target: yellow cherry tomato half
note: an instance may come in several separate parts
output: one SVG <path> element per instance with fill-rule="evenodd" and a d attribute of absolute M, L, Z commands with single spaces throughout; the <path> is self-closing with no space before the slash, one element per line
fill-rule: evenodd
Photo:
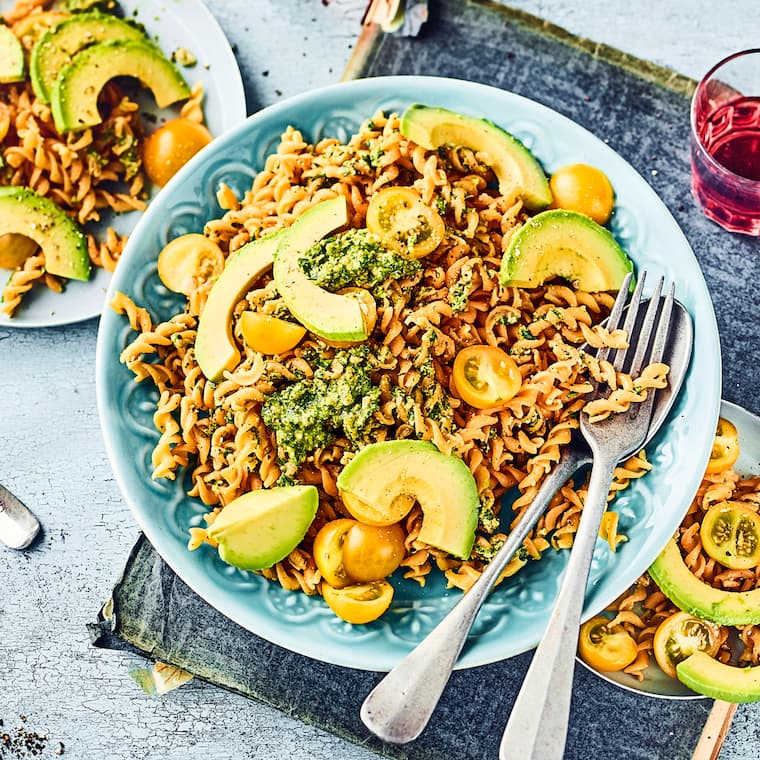
<path fill-rule="evenodd" d="M 700 529 L 700 537 L 704 551 L 713 559 L 729 569 L 750 569 L 760 565 L 760 516 L 751 507 L 736 501 L 725 501 L 714 504 L 703 517 Z"/>
<path fill-rule="evenodd" d="M 299 324 L 291 322 L 268 315 L 246 310 L 240 316 L 240 329 L 246 344 L 253 350 L 265 354 L 275 355 L 283 353 L 295 347 L 301 341 L 307 330 Z"/>
<path fill-rule="evenodd" d="M 148 176 L 155 184 L 161 187 L 167 183 L 189 160 L 212 140 L 212 135 L 204 125 L 186 118 L 179 117 L 168 121 L 145 139 L 142 151 L 143 165 Z"/>
<path fill-rule="evenodd" d="M 705 471 L 710 474 L 715 474 L 730 469 L 737 461 L 740 451 L 737 431 L 734 425 L 728 420 L 724 418 L 719 418 L 710 458 Z"/>
<path fill-rule="evenodd" d="M 718 653 L 720 630 L 715 624 L 690 615 L 685 612 L 677 612 L 667 618 L 658 626 L 653 639 L 653 652 L 657 663 L 663 671 L 672 678 L 676 678 L 676 665 L 696 651 L 702 651 L 713 657 Z"/>
<path fill-rule="evenodd" d="M 553 207 L 574 211 L 587 215 L 599 224 L 605 224 L 611 216 L 614 204 L 614 191 L 608 178 L 601 170 L 586 164 L 579 163 L 562 167 L 551 176 L 549 184 L 553 197 Z"/>
<path fill-rule="evenodd" d="M 390 583 L 384 580 L 378 580 L 370 583 L 352 585 L 341 588 L 335 588 L 326 584 L 322 585 L 323 598 L 336 615 L 347 622 L 354 624 L 365 624 L 377 619 L 388 609 L 392 601 L 394 590 Z"/>
<path fill-rule="evenodd" d="M 159 277 L 165 286 L 172 291 L 188 295 L 200 284 L 218 276 L 224 268 L 225 258 L 221 250 L 215 243 L 199 233 L 190 233 L 178 237 L 168 243 L 159 254 L 157 264 Z"/>
<path fill-rule="evenodd" d="M 366 223 L 368 230 L 378 236 L 384 245 L 409 258 L 418 259 L 434 251 L 444 238 L 445 225 L 438 212 L 425 204 L 417 192 L 410 187 L 395 186 L 383 188 L 372 196 L 367 212 Z"/>
<path fill-rule="evenodd" d="M 460 350 L 454 360 L 452 379 L 455 390 L 466 403 L 478 409 L 484 409 L 498 406 L 511 400 L 518 392 L 522 383 L 522 377 L 516 362 L 502 350 L 494 346 L 482 345 L 473 345 Z"/>
<path fill-rule="evenodd" d="M 23 265 L 24 261 L 29 257 L 36 252 L 39 247 L 35 240 L 24 235 L 13 233 L 0 234 L 0 268 L 7 269 L 15 269 Z"/>
<path fill-rule="evenodd" d="M 344 518 L 328 521 L 318 532 L 314 539 L 312 551 L 315 562 L 322 577 L 329 585 L 335 588 L 341 588 L 352 583 L 353 579 L 348 576 L 343 563 L 343 546 L 348 531 L 356 524 L 355 520 Z"/>
<path fill-rule="evenodd" d="M 358 520 L 369 525 L 383 526 L 397 523 L 405 517 L 411 509 L 415 502 L 415 498 L 408 494 L 400 494 L 393 499 L 387 509 L 383 511 L 365 502 L 349 492 L 342 491 L 340 494 L 344 505 L 350 514 Z"/>
<path fill-rule="evenodd" d="M 638 653 L 637 645 L 635 641 L 622 626 L 613 626 L 608 618 L 600 616 L 591 619 L 581 626 L 578 647 L 579 653 L 584 662 L 597 671 L 604 672 L 620 671 L 629 665 L 635 660 Z"/>
<path fill-rule="evenodd" d="M 405 534 L 400 525 L 376 526 L 356 522 L 348 531 L 343 542 L 343 565 L 348 576 L 358 582 L 369 582 L 382 579 L 392 574 L 399 566 L 405 555 Z"/>

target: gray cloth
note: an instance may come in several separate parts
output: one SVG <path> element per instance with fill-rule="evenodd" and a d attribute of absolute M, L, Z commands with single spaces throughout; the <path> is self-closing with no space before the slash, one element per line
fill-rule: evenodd
<path fill-rule="evenodd" d="M 724 397 L 759 413 L 760 405 L 756 391 L 760 353 L 756 338 L 757 283 L 760 279 L 760 251 L 756 240 L 725 232 L 702 216 L 691 197 L 689 173 L 689 95 L 695 83 L 655 66 L 575 37 L 531 17 L 492 4 L 440 0 L 430 3 L 430 17 L 417 38 L 388 35 L 363 37 L 346 75 L 352 77 L 396 74 L 434 74 L 483 82 L 517 92 L 558 110 L 606 140 L 652 184 L 690 240 L 714 298 L 723 347 Z M 273 705 L 286 712 L 391 757 L 427 760 L 496 758 L 501 732 L 529 661 L 529 655 L 455 673 L 428 728 L 419 739 L 403 748 L 386 746 L 369 735 L 358 718 L 360 703 L 381 676 L 324 664 L 281 649 L 238 627 L 199 598 L 168 568 L 144 538 L 139 539 L 112 596 L 90 628 L 95 645 L 133 649 L 185 669 L 199 677 Z M 625 757 L 629 759 L 690 758 L 711 705 L 709 700 L 665 701 L 624 692 L 578 667 L 566 758 Z"/>

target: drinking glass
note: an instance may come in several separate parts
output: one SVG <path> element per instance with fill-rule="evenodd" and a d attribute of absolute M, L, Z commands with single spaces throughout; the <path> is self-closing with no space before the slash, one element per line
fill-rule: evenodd
<path fill-rule="evenodd" d="M 693 96 L 691 108 L 691 146 L 692 192 L 706 216 L 731 231 L 760 237 L 760 48 L 737 52 L 718 62 L 700 81 Z"/>

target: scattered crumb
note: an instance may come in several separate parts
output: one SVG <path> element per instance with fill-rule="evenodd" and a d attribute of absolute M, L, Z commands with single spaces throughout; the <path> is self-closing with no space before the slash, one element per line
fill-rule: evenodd
<path fill-rule="evenodd" d="M 19 715 L 20 724 L 12 730 L 5 731 L 4 722 L 0 719 L 0 757 L 23 759 L 40 757 L 46 748 L 49 738 L 47 734 L 39 734 L 26 728 L 27 716 Z M 59 742 L 62 751 L 58 754 L 63 754 L 63 744 Z"/>
<path fill-rule="evenodd" d="M 185 48 L 179 47 L 172 52 L 171 56 L 171 60 L 185 67 L 194 67 L 197 63 L 197 57 L 191 52 Z"/>

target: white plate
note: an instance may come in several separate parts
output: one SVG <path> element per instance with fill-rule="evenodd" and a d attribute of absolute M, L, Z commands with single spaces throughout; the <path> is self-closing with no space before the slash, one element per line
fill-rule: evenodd
<path fill-rule="evenodd" d="M 673 699 L 697 699 L 706 697 L 696 693 L 680 682 L 666 675 L 654 661 L 644 672 L 645 676 L 643 682 L 624 672 L 599 673 L 578 658 L 579 662 L 597 675 L 609 682 L 628 690 L 652 696 Z M 735 466 L 736 471 L 745 477 L 760 475 L 760 418 L 737 405 L 723 400 L 720 409 L 721 416 L 729 420 L 736 426 L 739 438 L 740 456 Z"/>
<path fill-rule="evenodd" d="M 198 58 L 195 67 L 179 67 L 188 83 L 203 82 L 205 93 L 204 111 L 208 127 L 215 137 L 246 119 L 246 105 L 242 79 L 234 54 L 220 26 L 201 0 L 119 0 L 125 17 L 143 25 L 151 38 L 158 43 L 167 56 L 182 46 Z M 102 312 L 106 291 L 112 275 L 102 268 L 93 267 L 92 278 L 87 282 L 69 281 L 63 293 L 59 294 L 42 287 L 35 287 L 27 294 L 13 317 L 0 314 L 0 327 L 33 328 L 69 324 L 95 317 Z M 114 216 L 106 221 L 122 234 L 131 232 L 143 212 L 130 212 Z M 159 123 L 177 114 L 178 107 L 157 110 L 151 97 L 147 96 L 140 106 L 158 117 Z M 0 270 L 0 282 L 4 283 L 7 270 Z M 1 2 L 0 9 L 4 10 L 11 3 Z"/>

